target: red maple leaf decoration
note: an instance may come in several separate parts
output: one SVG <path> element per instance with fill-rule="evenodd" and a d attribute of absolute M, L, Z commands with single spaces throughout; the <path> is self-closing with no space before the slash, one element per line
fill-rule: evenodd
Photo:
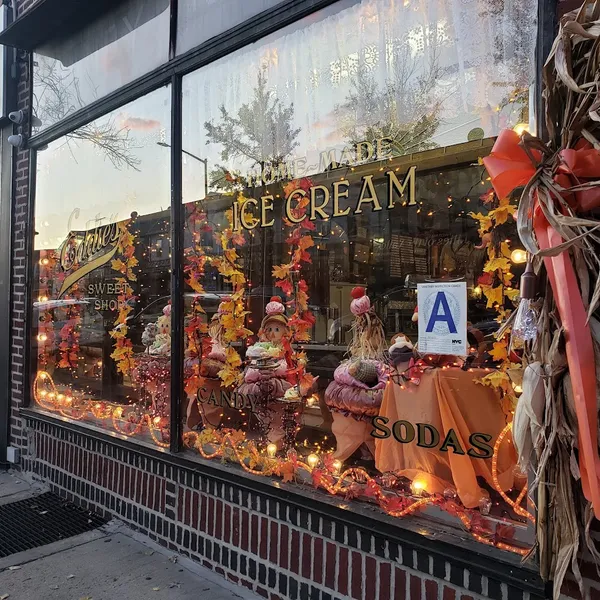
<path fill-rule="evenodd" d="M 477 281 L 478 285 L 492 285 L 493 283 L 493 278 L 492 274 L 488 273 L 485 273 L 479 277 Z"/>

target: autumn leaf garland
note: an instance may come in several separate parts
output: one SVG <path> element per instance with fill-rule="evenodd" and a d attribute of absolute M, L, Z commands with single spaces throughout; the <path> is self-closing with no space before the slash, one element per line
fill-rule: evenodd
<path fill-rule="evenodd" d="M 127 337 L 128 329 L 127 321 L 130 314 L 133 310 L 132 300 L 134 299 L 133 289 L 129 282 L 137 281 L 137 277 L 133 270 L 138 264 L 138 259 L 134 256 L 135 250 L 135 237 L 129 230 L 131 219 L 118 224 L 120 234 L 117 244 L 117 258 L 111 261 L 111 268 L 124 276 L 116 279 L 117 283 L 123 291 L 118 297 L 118 315 L 109 336 L 114 340 L 114 350 L 111 355 L 117 366 L 117 371 L 124 375 L 129 375 L 133 364 L 133 349 L 131 340 Z"/>
<path fill-rule="evenodd" d="M 201 385 L 199 370 L 199 361 L 204 354 L 203 345 L 208 328 L 204 309 L 200 300 L 205 291 L 202 282 L 205 272 L 205 266 L 208 260 L 201 243 L 202 233 L 213 231 L 208 223 L 206 214 L 199 204 L 187 204 L 186 211 L 187 231 L 191 232 L 192 238 L 192 245 L 184 250 L 185 264 L 184 268 L 185 282 L 198 296 L 194 298 L 191 308 L 191 315 L 186 321 L 184 329 L 186 336 L 186 359 L 192 359 L 190 367 L 186 368 L 184 376 L 184 390 L 189 397 L 194 396 Z"/>
<path fill-rule="evenodd" d="M 54 343 L 55 339 L 54 330 L 54 322 L 53 309 L 47 308 L 41 310 L 45 302 L 47 302 L 51 294 L 50 286 L 51 282 L 54 278 L 54 272 L 57 262 L 57 257 L 55 251 L 51 250 L 40 250 L 39 273 L 39 281 L 40 283 L 38 301 L 40 302 L 40 312 L 37 335 L 39 363 L 42 368 L 47 369 L 51 368 L 55 361 L 54 354 Z"/>
<path fill-rule="evenodd" d="M 81 324 L 81 306 L 75 302 L 66 306 L 66 317 L 65 322 L 60 331 L 60 337 L 61 341 L 59 345 L 60 359 L 58 365 L 59 368 L 68 369 L 76 369 L 78 365 L 80 347 L 79 343 Z M 76 283 L 72 288 L 70 296 L 65 299 L 78 299 L 82 296 Z"/>
<path fill-rule="evenodd" d="M 296 206 L 290 210 L 294 222 L 284 218 L 284 223 L 291 231 L 285 241 L 290 248 L 290 261 L 274 267 L 272 272 L 275 279 L 275 286 L 280 288 L 287 296 L 292 298 L 293 313 L 290 318 L 289 323 L 292 333 L 292 342 L 310 342 L 310 330 L 315 323 L 315 319 L 308 305 L 308 284 L 300 275 L 303 264 L 308 264 L 312 262 L 308 249 L 314 246 L 314 241 L 310 232 L 315 231 L 315 225 L 307 216 L 309 201 L 306 195 L 296 194 Z M 314 183 L 308 178 L 289 182 L 283 189 L 286 197 L 296 190 L 301 189 L 307 192 Z"/>
<path fill-rule="evenodd" d="M 185 265 L 184 269 L 185 277 L 185 281 L 190 287 L 194 291 L 198 294 L 204 294 L 204 288 L 201 282 L 204 276 L 204 271 L 207 259 L 201 243 L 201 237 L 203 232 L 211 232 L 212 230 L 207 220 L 206 214 L 198 204 L 186 204 L 187 215 L 186 219 L 187 223 L 187 230 L 192 234 L 192 245 L 184 250 L 185 260 Z M 201 306 L 200 311 L 204 312 Z"/>
<path fill-rule="evenodd" d="M 135 236 L 128 230 L 132 220 L 123 221 L 118 224 L 120 235 L 117 244 L 117 252 L 118 258 L 112 260 L 111 265 L 112 269 L 124 275 L 128 281 L 136 281 L 137 277 L 132 270 L 140 263 L 134 255 L 135 251 Z"/>
<path fill-rule="evenodd" d="M 478 222 L 482 245 L 487 248 L 488 259 L 483 268 L 483 274 L 477 282 L 487 300 L 486 307 L 495 309 L 498 314 L 497 320 L 502 323 L 513 310 L 504 308 L 507 298 L 512 304 L 518 300 L 519 290 L 513 287 L 513 278 L 510 246 L 504 230 L 507 224 L 510 225 L 517 208 L 508 198 L 498 200 L 492 190 L 482 197 L 483 202 L 496 206 L 485 214 L 472 212 L 468 214 Z M 509 334 L 506 330 L 502 338 L 494 342 L 490 355 L 499 364 L 498 368 L 479 380 L 480 384 L 491 387 L 500 392 L 502 399 L 502 409 L 509 418 L 516 402 L 516 396 L 512 384 L 510 372 L 521 368 L 520 363 L 511 361 L 513 354 L 509 352 Z"/>
<path fill-rule="evenodd" d="M 478 283 L 487 300 L 487 308 L 499 308 L 503 306 L 505 297 L 513 301 L 519 293 L 512 286 L 513 275 L 510 270 L 511 264 L 510 260 L 511 252 L 508 241 L 494 242 L 492 232 L 500 226 L 508 222 L 518 207 L 511 204 L 509 199 L 500 199 L 497 208 L 491 210 L 486 214 L 470 212 L 469 216 L 478 221 L 479 227 L 478 231 L 483 243 L 487 248 L 488 260 L 484 267 L 484 275 L 478 279 Z"/>
<path fill-rule="evenodd" d="M 275 286 L 281 289 L 287 296 L 292 298 L 288 304 L 292 306 L 293 312 L 288 322 L 292 334 L 290 343 L 299 342 L 309 342 L 311 338 L 310 331 L 315 323 L 315 318 L 309 308 L 308 284 L 300 274 L 303 265 L 313 263 L 308 250 L 315 244 L 310 232 L 315 231 L 315 225 L 307 216 L 309 201 L 306 195 L 297 194 L 295 198 L 296 204 L 291 210 L 291 216 L 294 220 L 284 219 L 285 226 L 291 229 L 286 241 L 289 248 L 290 258 L 289 262 L 274 266 L 272 273 L 275 280 Z M 300 389 L 307 390 L 311 388 L 314 381 L 313 376 L 306 371 L 307 358 L 305 352 L 294 352 L 295 373 Z M 307 192 L 314 183 L 308 178 L 290 181 L 284 188 L 286 198 L 296 190 L 301 189 Z"/>
<path fill-rule="evenodd" d="M 224 330 L 224 341 L 229 345 L 226 349 L 226 359 L 224 367 L 219 371 L 218 375 L 226 388 L 241 382 L 241 371 L 242 359 L 233 344 L 250 336 L 253 332 L 245 327 L 246 316 L 250 313 L 246 310 L 245 301 L 246 280 L 239 262 L 237 247 L 243 246 L 246 242 L 244 235 L 240 232 L 233 229 L 233 208 L 224 213 L 229 224 L 221 233 L 216 235 L 223 252 L 222 256 L 212 258 L 212 262 L 227 283 L 233 287 L 233 294 L 222 302 L 220 319 Z M 235 201 L 241 204 L 246 199 L 240 194 Z"/>

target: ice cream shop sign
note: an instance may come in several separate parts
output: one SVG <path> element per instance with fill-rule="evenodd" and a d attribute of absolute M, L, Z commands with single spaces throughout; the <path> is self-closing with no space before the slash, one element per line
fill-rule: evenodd
<path fill-rule="evenodd" d="M 360 214 L 369 209 L 374 212 L 393 209 L 397 201 L 403 196 L 403 205 L 410 206 L 416 205 L 416 166 L 412 166 L 401 181 L 394 170 L 385 171 L 386 193 L 382 194 L 376 190 L 372 174 L 365 175 L 360 180 L 360 190 L 354 203 L 350 199 L 350 181 L 344 178 L 334 181 L 329 185 L 313 185 L 307 190 L 300 187 L 291 191 L 284 199 L 284 217 L 292 223 L 299 223 L 307 217 L 303 214 L 295 214 L 294 203 L 305 198 L 308 202 L 308 218 L 312 221 L 346 216 L 350 214 Z M 235 230 L 245 229 L 250 230 L 259 226 L 263 228 L 275 225 L 274 211 L 275 207 L 275 198 L 271 193 L 258 198 L 242 198 L 233 204 L 233 224 Z M 346 204 L 345 208 L 341 208 L 342 202 Z"/>

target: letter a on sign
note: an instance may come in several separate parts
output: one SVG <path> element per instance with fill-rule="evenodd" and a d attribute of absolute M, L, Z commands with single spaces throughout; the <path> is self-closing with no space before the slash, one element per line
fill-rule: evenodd
<path fill-rule="evenodd" d="M 445 292 L 439 291 L 436 296 L 433 307 L 428 322 L 426 330 L 427 333 L 432 333 L 435 325 L 440 322 L 446 322 L 450 333 L 457 333 L 457 329 L 453 319 L 452 315 Z"/>
<path fill-rule="evenodd" d="M 418 351 L 434 354 L 446 354 L 458 356 L 466 356 L 468 352 L 467 335 L 467 289 L 466 282 L 453 282 L 451 283 L 430 283 L 418 285 L 418 323 L 419 327 L 418 344 Z"/>

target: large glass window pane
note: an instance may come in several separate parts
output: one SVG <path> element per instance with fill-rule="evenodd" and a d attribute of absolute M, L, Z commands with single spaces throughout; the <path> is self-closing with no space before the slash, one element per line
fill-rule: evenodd
<path fill-rule="evenodd" d="M 37 154 L 33 293 L 32 356 L 35 367 L 31 393 L 38 408 L 167 447 L 169 441 L 170 381 L 170 88 L 164 87 L 55 141 Z"/>
<path fill-rule="evenodd" d="M 177 54 L 181 54 L 216 36 L 266 10 L 270 9 L 283 0 L 179 0 L 178 11 L 177 36 Z"/>
<path fill-rule="evenodd" d="M 312 485 L 327 492 L 377 504 L 386 513 L 399 517 L 417 512 L 468 528 L 479 541 L 524 553 L 528 521 L 524 485 L 508 430 L 518 388 L 518 367 L 511 386 L 503 344 L 494 345 L 500 312 L 514 308 L 521 266 L 506 259 L 519 244 L 508 204 L 493 217 L 506 217 L 498 257 L 507 273 L 498 280 L 500 269 L 491 268 L 477 229 L 490 211 L 489 181 L 477 159 L 489 152 L 493 137 L 504 127 L 526 127 L 536 25 L 518 3 L 479 0 L 445 1 L 343 0 L 184 78 L 183 135 L 186 293 L 185 444 L 204 457 L 229 461 L 251 472 Z M 418 285 L 433 283 L 455 284 L 462 294 L 464 331 L 453 340 L 459 350 L 417 347 L 426 325 L 418 324 Z M 433 327 L 451 327 L 441 303 Z"/>
<path fill-rule="evenodd" d="M 33 123 L 34 133 L 40 131 L 100 98 L 167 62 L 169 49 L 169 0 L 126 0 L 114 10 L 69 37 L 52 40 L 37 49 L 34 55 L 34 84 L 32 109 L 35 116 Z"/>

